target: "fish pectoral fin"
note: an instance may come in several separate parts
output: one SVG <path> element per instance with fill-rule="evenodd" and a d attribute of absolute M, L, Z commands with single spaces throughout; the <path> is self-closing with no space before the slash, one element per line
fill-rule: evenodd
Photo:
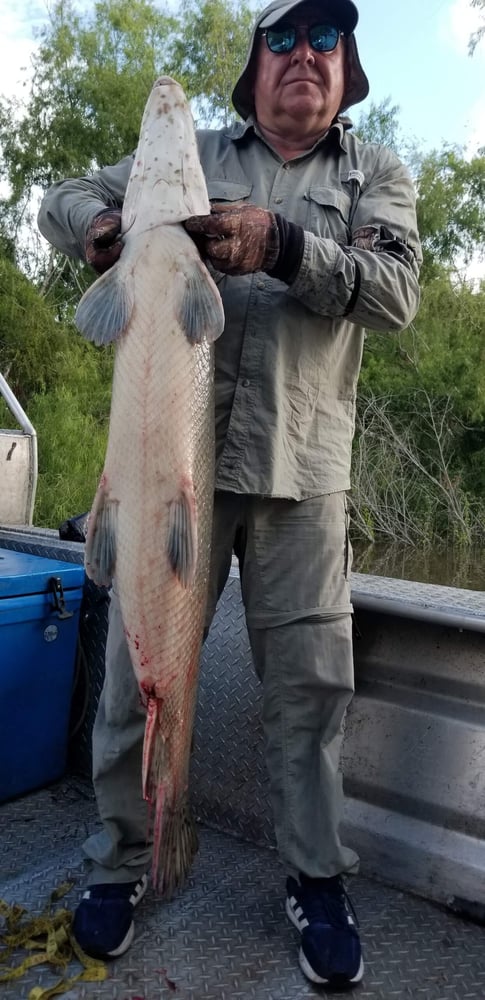
<path fill-rule="evenodd" d="M 99 586 L 110 587 L 114 575 L 116 560 L 116 531 L 117 523 L 118 501 L 109 499 L 104 485 L 99 486 L 88 521 L 88 527 L 85 551 L 85 567 L 87 575 Z"/>
<path fill-rule="evenodd" d="M 197 554 L 197 521 L 194 495 L 183 488 L 178 497 L 171 501 L 169 509 L 168 528 L 168 556 L 171 567 L 182 586 L 186 588 L 192 583 L 195 573 Z"/>
<path fill-rule="evenodd" d="M 75 323 L 80 333 L 87 339 L 99 346 L 104 346 L 118 339 L 127 327 L 131 317 L 134 301 L 133 277 L 119 262 L 99 278 L 84 294 L 76 310 Z"/>
<path fill-rule="evenodd" d="M 224 326 L 224 313 L 221 298 L 217 288 L 207 269 L 198 258 L 191 258 L 183 274 L 185 284 L 178 311 L 178 320 L 189 342 L 193 344 L 200 343 L 204 341 L 213 342 L 222 334 Z"/>

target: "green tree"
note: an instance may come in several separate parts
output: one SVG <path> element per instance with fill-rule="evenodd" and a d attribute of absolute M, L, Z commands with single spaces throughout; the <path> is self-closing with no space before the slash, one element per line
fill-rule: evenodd
<path fill-rule="evenodd" d="M 81 339 L 70 324 L 59 322 L 52 309 L 35 287 L 10 260 L 0 255 L 0 369 L 37 430 L 39 451 L 39 476 L 34 518 L 35 524 L 53 527 L 69 516 L 88 509 L 92 501 L 105 452 L 109 412 L 112 363 L 112 351 L 98 350 Z M 5 405 L 0 405 L 0 424 L 4 427 L 15 426 L 15 422 Z"/>
<path fill-rule="evenodd" d="M 398 118 L 400 106 L 391 104 L 391 97 L 387 98 L 379 104 L 371 103 L 369 110 L 366 114 L 361 113 L 355 128 L 355 132 L 363 142 L 379 143 L 400 153 L 404 145 L 404 140 L 401 133 Z"/>
<path fill-rule="evenodd" d="M 136 146 L 141 116 L 148 92 L 155 78 L 162 72 L 168 72 L 176 20 L 161 14 L 150 0 L 106 0 L 96 3 L 91 14 L 80 16 L 72 0 L 54 0 L 46 26 L 41 30 L 40 45 L 34 58 L 31 90 L 25 109 L 21 108 L 17 99 L 2 99 L 0 120 L 0 140 L 3 158 L 3 174 L 12 187 L 12 200 L 17 203 L 29 196 L 34 186 L 47 187 L 60 178 L 80 174 L 121 158 Z"/>
<path fill-rule="evenodd" d="M 199 125 L 229 122 L 231 89 L 245 57 L 251 14 L 245 0 L 185 0 L 175 16 L 162 15 L 154 0 L 99 0 L 89 14 L 80 15 L 73 0 L 54 0 L 34 64 L 34 78 L 25 107 L 4 99 L 0 107 L 1 172 L 12 186 L 12 202 L 0 212 L 0 363 L 39 432 L 41 467 L 36 523 L 52 524 L 89 506 L 102 462 L 107 427 L 112 355 L 84 343 L 72 330 L 72 311 L 89 276 L 82 266 L 55 254 L 36 269 L 36 280 L 29 282 L 20 270 L 14 223 L 28 220 L 31 192 L 65 176 L 82 174 L 121 157 L 135 147 L 142 111 L 151 83 L 161 72 L 177 77 L 192 100 Z M 425 253 L 421 310 L 412 328 L 395 337 L 368 333 L 361 383 L 360 413 L 364 447 L 375 441 L 370 469 L 382 454 L 386 433 L 404 450 L 395 471 L 406 499 L 402 524 L 408 524 L 409 504 L 414 504 L 415 539 L 436 531 L 435 509 L 445 510 L 460 512 L 461 535 L 471 537 L 464 510 L 470 496 L 476 505 L 485 488 L 485 328 L 485 286 L 478 290 L 457 278 L 473 254 L 485 248 L 485 161 L 481 155 L 467 161 L 459 149 L 451 147 L 423 155 L 406 144 L 399 127 L 398 108 L 388 99 L 360 118 L 356 129 L 364 140 L 385 143 L 407 160 L 416 183 L 419 225 Z M 378 503 L 393 519 L 390 488 L 392 447 L 371 479 L 379 484 Z M 373 513 L 374 529 L 385 522 Z M 417 485 L 417 474 L 424 474 L 424 485 Z M 443 469 L 446 496 L 438 472 Z"/>
<path fill-rule="evenodd" d="M 485 156 L 478 155 L 467 161 L 457 147 L 449 147 L 439 151 L 434 151 L 419 160 L 416 180 L 418 197 L 417 203 L 418 223 L 424 253 L 423 282 L 433 278 L 441 267 L 458 270 L 468 265 L 474 254 L 483 254 L 485 250 Z"/>
<path fill-rule="evenodd" d="M 2 174 L 12 187 L 12 202 L 18 204 L 29 197 L 35 185 L 46 188 L 58 179 L 81 174 L 119 160 L 136 147 L 143 108 L 154 80 L 163 73 L 179 78 L 189 97 L 195 97 L 204 122 L 229 119 L 231 89 L 245 54 L 251 16 L 246 2 L 238 5 L 227 0 L 185 0 L 176 18 L 161 13 L 153 0 L 98 0 L 91 12 L 81 16 L 72 0 L 54 0 L 36 55 L 30 94 L 24 109 L 15 98 L 0 101 L 0 143 L 2 150 Z"/>
<path fill-rule="evenodd" d="M 12 196 L 0 203 L 0 244 L 17 246 L 16 259 L 21 261 L 22 245 L 17 233 L 27 227 L 35 234 L 32 193 L 68 176 L 78 176 L 120 159 L 136 147 L 142 113 L 151 86 L 158 75 L 167 74 L 179 79 L 193 102 L 199 124 L 217 123 L 231 118 L 230 94 L 238 69 L 244 60 L 251 16 L 246 2 L 237 5 L 229 0 L 186 0 L 176 16 L 162 14 L 155 0 L 99 0 L 89 12 L 81 15 L 74 0 L 54 0 L 33 63 L 33 78 L 25 105 L 16 98 L 0 99 L 0 177 L 9 183 Z M 42 265 L 40 249 L 30 247 L 22 265 L 31 274 Z M 66 292 L 77 274 L 72 271 L 64 274 Z"/>
<path fill-rule="evenodd" d="M 188 94 L 194 98 L 195 117 L 198 124 L 215 126 L 227 123 L 236 116 L 231 103 L 231 93 L 237 78 L 244 64 L 254 13 L 246 0 L 237 3 L 233 0 L 184 0 L 180 9 L 181 30 L 174 44 L 173 61 L 173 72 Z"/>

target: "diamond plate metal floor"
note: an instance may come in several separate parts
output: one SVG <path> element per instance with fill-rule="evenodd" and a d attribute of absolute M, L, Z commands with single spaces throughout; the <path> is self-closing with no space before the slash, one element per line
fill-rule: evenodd
<path fill-rule="evenodd" d="M 159 902 L 150 890 L 136 914 L 136 937 L 130 952 L 109 966 L 109 978 L 102 984 L 76 984 L 63 1000 L 255 1000 L 298 1000 L 335 995 L 307 984 L 297 965 L 297 935 L 284 915 L 284 875 L 275 852 L 201 826 L 200 850 L 184 891 L 170 905 Z M 485 1000 L 485 929 L 428 903 L 358 876 L 352 882 L 351 893 L 360 921 L 366 964 L 364 982 L 352 992 L 358 1000 L 410 1000 Z M 1 851 L 0 866 L 0 897 L 26 906 L 31 913 L 39 913 L 53 888 L 68 878 L 76 884 L 62 904 L 74 909 L 85 879 L 79 848 L 87 832 L 96 828 L 96 811 L 90 785 L 77 779 L 67 779 L 48 788 L 0 806 Z M 16 983 L 1 986 L 1 1000 L 26 1000 L 32 987 L 50 985 L 58 978 L 47 969 L 34 969 Z M 67 972 L 72 976 L 79 970 L 74 962 Z"/>

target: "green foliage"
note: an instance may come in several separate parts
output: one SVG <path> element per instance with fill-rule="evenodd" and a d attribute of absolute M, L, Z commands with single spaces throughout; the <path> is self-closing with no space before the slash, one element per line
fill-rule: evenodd
<path fill-rule="evenodd" d="M 433 152 L 421 158 L 418 166 L 417 183 L 417 204 L 418 226 L 423 246 L 424 260 L 422 275 L 423 282 L 434 279 L 441 268 L 458 269 L 469 264 L 474 254 L 485 250 L 485 155 L 478 155 L 469 160 L 465 159 L 457 147 Z"/>
<path fill-rule="evenodd" d="M 48 392 L 55 384 L 59 359 L 64 358 L 68 347 L 68 336 L 65 330 L 56 324 L 49 308 L 35 288 L 10 260 L 0 257 L 0 359 L 2 371 L 23 407 L 35 392 Z"/>
<path fill-rule="evenodd" d="M 409 542 L 427 544 L 445 537 L 459 543 L 485 542 L 485 285 L 476 291 L 467 283 L 456 284 L 443 273 L 424 287 L 420 311 L 412 327 L 397 337 L 368 334 L 360 382 L 358 430 L 355 441 L 354 476 L 357 515 L 355 521 L 361 535 L 369 539 L 382 534 Z"/>
<path fill-rule="evenodd" d="M 403 139 L 400 132 L 398 117 L 399 105 L 391 105 L 391 98 L 387 97 L 381 104 L 377 105 L 371 101 L 369 112 L 365 115 L 361 113 L 354 130 L 363 142 L 378 143 L 388 147 L 399 153 L 403 145 Z"/>
<path fill-rule="evenodd" d="M 34 518 L 37 525 L 55 526 L 65 518 L 89 509 L 102 466 L 107 436 L 109 413 L 112 360 L 111 352 L 98 350 L 83 341 L 70 324 L 59 322 L 50 306 L 29 281 L 10 261 L 0 258 L 0 368 L 37 431 L 39 454 L 39 477 Z M 4 405 L 1 412 L 2 426 L 16 426 Z"/>
<path fill-rule="evenodd" d="M 236 115 L 231 107 L 231 94 L 236 80 L 244 64 L 253 15 L 250 5 L 245 1 L 237 3 L 233 0 L 184 0 L 180 13 L 183 29 L 174 44 L 173 57 L 173 74 L 183 86 L 185 91 L 194 98 L 195 116 L 200 123 L 209 123 L 213 126 L 226 123 Z"/>
<path fill-rule="evenodd" d="M 77 176 L 119 159 L 136 146 L 142 111 L 151 85 L 158 75 L 166 73 L 179 79 L 191 99 L 199 125 L 226 124 L 233 114 L 229 96 L 246 55 L 252 14 L 249 0 L 185 0 L 170 16 L 157 0 L 100 0 L 85 14 L 75 0 L 53 0 L 34 61 L 34 76 L 25 105 L 13 98 L 0 101 L 1 178 L 11 183 L 12 199 L 0 203 L 0 365 L 38 432 L 40 471 L 35 523 L 51 525 L 89 508 L 103 460 L 107 433 L 112 364 L 111 353 L 86 345 L 72 328 L 73 309 L 92 274 L 85 266 L 53 254 L 39 258 L 34 269 L 21 254 L 17 233 L 29 223 L 31 191 L 67 176 Z M 399 127 L 399 110 L 389 97 L 360 118 L 356 130 L 363 140 L 384 143 L 407 160 L 416 184 L 418 219 L 424 250 L 421 309 L 411 328 L 396 336 L 368 333 L 361 378 L 358 431 L 355 444 L 354 488 L 359 498 L 355 521 L 365 537 L 397 535 L 427 544 L 441 534 L 467 541 L 479 538 L 485 491 L 485 283 L 478 289 L 458 279 L 467 263 L 485 250 L 485 156 L 466 159 L 459 148 L 449 147 L 424 154 L 406 144 Z M 22 270 L 36 275 L 36 283 L 27 280 Z M 483 10 L 485 0 L 470 0 Z"/>
<path fill-rule="evenodd" d="M 467 480 L 462 443 L 462 428 L 449 397 L 431 398 L 426 391 L 413 389 L 379 397 L 365 390 L 361 392 L 358 403 L 357 432 L 354 443 L 353 486 L 351 495 L 354 535 L 372 542 L 384 537 L 393 542 L 418 545 L 422 548 L 446 542 L 458 545 L 485 544 L 485 502 L 482 493 L 473 492 Z"/>
<path fill-rule="evenodd" d="M 456 286 L 445 274 L 424 287 L 418 316 L 410 328 L 396 336 L 372 333 L 367 334 L 361 378 L 361 388 L 380 395 L 405 393 L 414 388 L 421 389 L 436 399 L 446 396 L 452 399 L 455 412 L 463 424 L 485 424 L 485 283 L 481 290 L 474 291 L 466 282 Z"/>
<path fill-rule="evenodd" d="M 12 187 L 14 201 L 18 201 L 37 184 L 45 188 L 60 178 L 84 173 L 97 166 L 116 161 L 136 147 L 141 116 L 148 92 L 155 78 L 167 69 L 175 20 L 160 13 L 150 0 L 106 0 L 96 3 L 93 12 L 84 16 L 79 15 L 72 0 L 55 0 L 50 11 L 48 23 L 41 33 L 41 42 L 34 59 L 34 74 L 27 107 L 21 115 L 18 101 L 3 99 L 0 117 L 0 140 L 3 152 L 4 172 Z"/>
<path fill-rule="evenodd" d="M 245 1 L 237 5 L 229 0 L 185 0 L 177 16 L 163 15 L 154 0 L 98 0 L 91 12 L 80 15 L 73 0 L 54 0 L 34 61 L 34 73 L 30 95 L 24 110 L 15 98 L 0 101 L 0 141 L 3 161 L 2 170 L 12 189 L 12 200 L 16 205 L 28 196 L 36 184 L 44 189 L 60 178 L 80 175 L 122 158 L 136 147 L 142 112 L 152 84 L 159 75 L 168 74 L 180 80 L 189 97 L 195 97 L 199 115 L 206 121 L 227 120 L 230 115 L 230 96 L 238 66 L 244 61 L 251 18 L 250 8 Z"/>
<path fill-rule="evenodd" d="M 107 439 L 109 404 L 109 383 L 82 377 L 78 380 L 74 377 L 69 381 L 59 382 L 49 394 L 38 394 L 33 397 L 28 414 L 38 434 L 39 472 L 37 492 L 34 514 L 34 524 L 42 526 L 57 527 L 66 519 L 90 509 L 103 465 Z"/>

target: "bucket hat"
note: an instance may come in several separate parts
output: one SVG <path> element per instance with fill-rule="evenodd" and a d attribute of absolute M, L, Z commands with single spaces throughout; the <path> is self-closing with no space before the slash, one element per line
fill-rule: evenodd
<path fill-rule="evenodd" d="M 365 99 L 369 91 L 369 83 L 361 65 L 354 33 L 358 20 L 358 12 L 354 3 L 349 0 L 312 0 L 313 6 L 321 6 L 323 16 L 331 18 L 346 37 L 346 85 L 339 113 Z M 262 12 L 256 20 L 250 40 L 246 62 L 232 92 L 232 102 L 239 115 L 245 120 L 254 112 L 253 85 L 253 57 L 258 34 L 261 29 L 271 27 L 307 0 L 274 0 Z"/>

